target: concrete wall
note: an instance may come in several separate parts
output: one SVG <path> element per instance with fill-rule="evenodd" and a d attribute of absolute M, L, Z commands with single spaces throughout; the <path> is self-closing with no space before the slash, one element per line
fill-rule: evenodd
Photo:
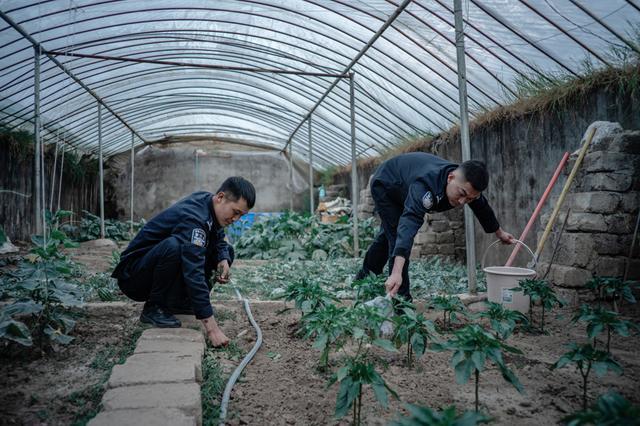
<path fill-rule="evenodd" d="M 168 144 L 157 144 L 140 148 L 135 155 L 134 217 L 136 221 L 141 217 L 148 219 L 182 198 L 197 190 L 216 191 L 225 178 L 232 176 L 243 176 L 255 185 L 257 193 L 256 205 L 252 211 L 266 212 L 281 211 L 289 208 L 290 193 L 288 160 L 277 152 L 212 141 L 200 141 Z M 107 182 L 107 216 L 125 220 L 129 219 L 130 179 L 130 153 L 123 153 L 112 158 L 108 161 L 106 178 Z M 305 170 L 303 163 L 294 167 L 294 209 L 300 209 L 307 198 L 308 188 L 306 178 L 300 171 Z M 198 180 L 197 184 L 195 170 L 196 150 L 203 150 L 207 155 L 198 155 Z"/>
<path fill-rule="evenodd" d="M 606 87 L 580 94 L 578 98 L 550 111 L 533 111 L 516 114 L 505 114 L 500 118 L 480 124 L 472 125 L 470 133 L 472 158 L 485 161 L 491 174 L 489 186 L 485 194 L 494 209 L 503 228 L 517 236 L 522 231 L 565 151 L 572 152 L 580 148 L 580 141 L 589 124 L 600 120 L 618 122 L 625 129 L 640 129 L 640 92 L 620 91 L 616 88 Z M 457 162 L 461 159 L 459 135 L 449 133 L 436 139 L 422 150 L 433 153 Z M 486 235 L 476 220 L 476 249 L 478 263 L 487 246 L 495 239 L 495 235 Z M 369 162 L 359 167 L 360 183 L 366 183 L 375 169 Z M 541 230 L 539 220 L 525 242 L 535 250 L 537 233 Z M 498 264 L 507 253 L 499 249 L 494 253 L 489 253 L 487 263 Z M 551 194 L 558 196 L 567 177 L 562 175 Z M 337 181 L 342 182 L 349 173 L 338 175 Z M 520 264 L 527 263 L 524 254 L 518 257 Z"/>

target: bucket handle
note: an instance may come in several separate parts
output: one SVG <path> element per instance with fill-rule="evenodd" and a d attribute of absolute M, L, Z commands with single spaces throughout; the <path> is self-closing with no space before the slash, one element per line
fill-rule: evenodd
<path fill-rule="evenodd" d="M 537 260 L 535 255 L 531 249 L 522 241 L 518 240 L 514 238 L 513 241 L 514 241 L 519 244 L 520 244 L 526 248 L 532 256 L 532 263 L 528 264 L 533 266 L 530 268 L 534 269 L 537 263 Z M 483 255 L 481 265 L 481 269 L 485 269 L 485 265 L 486 255 L 487 255 L 490 248 L 501 241 L 502 240 L 496 240 L 488 246 Z"/>

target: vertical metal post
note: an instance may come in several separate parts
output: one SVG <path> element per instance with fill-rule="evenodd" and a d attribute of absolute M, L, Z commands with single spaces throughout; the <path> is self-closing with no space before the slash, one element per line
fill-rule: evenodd
<path fill-rule="evenodd" d="M 44 190 L 41 186 L 41 150 L 40 125 L 41 118 L 40 115 L 40 52 L 37 46 L 34 50 L 34 142 L 35 146 L 33 187 L 34 201 L 34 213 L 36 228 L 36 233 L 43 235 L 43 223 L 42 198 L 41 194 Z"/>
<path fill-rule="evenodd" d="M 104 208 L 104 187 L 103 183 L 104 179 L 103 160 L 102 141 L 102 118 L 101 105 L 102 104 L 98 103 L 98 137 L 99 159 L 99 173 L 100 207 L 100 232 L 101 238 L 105 238 Z"/>
<path fill-rule="evenodd" d="M 61 145 L 62 154 L 61 157 L 60 175 L 59 180 L 58 194 L 57 205 L 57 209 L 55 210 L 60 210 L 61 204 L 61 194 L 63 177 L 64 165 L 65 150 L 64 147 L 64 139 Z"/>
<path fill-rule="evenodd" d="M 350 112 L 351 134 L 351 149 L 352 165 L 351 182 L 353 232 L 353 244 L 354 256 L 355 258 L 359 257 L 358 206 L 358 200 L 359 196 L 358 181 L 356 147 L 355 107 L 354 73 L 351 73 L 349 77 L 350 99 Z"/>
<path fill-rule="evenodd" d="M 467 93 L 466 80 L 466 70 L 464 46 L 464 38 L 461 0 L 454 0 L 455 31 L 457 56 L 457 65 L 459 92 L 460 118 L 460 127 L 462 154 L 462 161 L 468 161 L 471 157 L 471 153 L 469 135 Z M 469 207 L 465 205 L 464 209 L 467 271 L 468 277 L 468 287 L 469 293 L 475 294 L 477 290 L 475 245 L 474 217 L 472 212 Z"/>
<path fill-rule="evenodd" d="M 133 132 L 131 132 L 131 157 L 130 162 L 131 160 L 130 181 L 130 232 L 133 237 L 134 210 L 134 181 L 135 163 L 135 159 L 134 140 L 135 136 Z"/>
<path fill-rule="evenodd" d="M 308 150 L 309 156 L 308 155 L 309 168 L 309 185 L 310 207 L 310 214 L 314 214 L 314 179 L 313 172 L 314 174 L 313 165 L 313 158 L 312 135 L 312 115 L 310 115 L 308 119 Z"/>
<path fill-rule="evenodd" d="M 292 140 L 289 144 L 289 148 L 288 152 L 289 158 L 289 172 L 290 194 L 290 211 L 293 212 L 293 201 L 294 196 L 293 194 L 294 190 L 293 181 L 293 167 L 292 146 Z"/>
<path fill-rule="evenodd" d="M 49 210 L 53 212 L 54 211 L 53 206 L 53 198 L 55 190 L 55 186 L 57 167 L 57 163 L 59 143 L 60 142 L 59 137 L 59 129 L 56 133 L 56 142 L 54 156 L 54 161 L 50 186 Z"/>
<path fill-rule="evenodd" d="M 194 190 L 198 191 L 198 177 L 199 173 L 198 166 L 198 157 L 199 153 L 197 149 L 195 152 L 195 163 L 194 174 L 195 186 Z"/>

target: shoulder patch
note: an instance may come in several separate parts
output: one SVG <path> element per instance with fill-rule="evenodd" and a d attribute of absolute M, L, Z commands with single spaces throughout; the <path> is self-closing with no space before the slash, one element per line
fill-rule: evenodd
<path fill-rule="evenodd" d="M 191 243 L 197 246 L 201 247 L 205 247 L 206 245 L 206 234 L 204 230 L 200 228 L 195 228 L 192 232 Z"/>
<path fill-rule="evenodd" d="M 424 208 L 428 210 L 432 208 L 433 206 L 433 197 L 432 192 L 428 191 L 423 195 L 422 199 L 422 203 Z"/>

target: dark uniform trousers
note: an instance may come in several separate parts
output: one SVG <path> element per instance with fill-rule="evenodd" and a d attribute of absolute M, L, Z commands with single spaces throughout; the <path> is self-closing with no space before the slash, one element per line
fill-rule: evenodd
<path fill-rule="evenodd" d="M 403 213 L 403 206 L 397 204 L 390 200 L 384 187 L 378 183 L 374 183 L 371 189 L 371 194 L 374 201 L 375 209 L 381 220 L 381 227 L 379 232 L 367 252 L 364 259 L 363 268 L 356 277 L 356 279 L 361 279 L 367 276 L 371 272 L 379 276 L 383 271 L 384 266 L 388 264 L 389 276 L 392 272 L 394 259 L 392 255 L 394 250 L 397 236 L 397 229 L 400 218 Z M 408 270 L 409 270 L 409 258 L 406 258 L 402 273 L 402 283 L 397 293 L 408 301 L 412 300 Z"/>
<path fill-rule="evenodd" d="M 143 256 L 132 261 L 128 267 L 129 278 L 125 280 L 118 280 L 119 287 L 125 295 L 136 301 L 146 301 L 161 307 L 190 306 L 190 300 L 188 294 L 188 288 L 185 284 L 183 279 L 181 255 L 181 245 L 176 237 L 168 237 L 156 245 Z M 205 274 L 207 284 L 211 290 L 210 279 L 212 272 L 217 266 L 218 262 L 217 258 L 206 257 Z M 231 264 L 234 258 L 234 251 L 232 246 L 228 246 Z"/>

